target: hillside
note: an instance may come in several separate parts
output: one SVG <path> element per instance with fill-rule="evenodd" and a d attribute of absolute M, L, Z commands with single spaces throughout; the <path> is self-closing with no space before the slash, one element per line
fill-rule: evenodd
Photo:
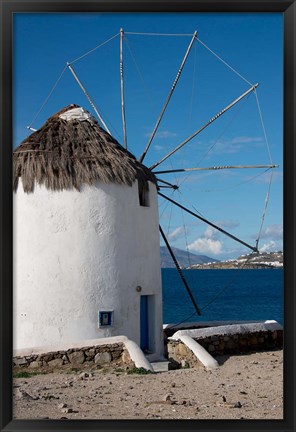
<path fill-rule="evenodd" d="M 204 255 L 198 255 L 176 248 L 172 247 L 173 252 L 175 255 L 179 264 L 183 268 L 189 267 L 197 264 L 202 264 L 212 262 L 217 262 L 217 260 Z M 161 268 L 175 268 L 175 265 L 168 250 L 166 246 L 160 246 L 161 262 Z"/>
<path fill-rule="evenodd" d="M 235 259 L 213 263 L 203 264 L 197 264 L 190 266 L 190 269 L 234 269 L 238 268 L 253 269 L 262 269 L 267 268 L 271 269 L 276 268 L 283 268 L 283 252 L 271 252 L 269 253 L 252 253 L 247 255 L 243 255 Z"/>

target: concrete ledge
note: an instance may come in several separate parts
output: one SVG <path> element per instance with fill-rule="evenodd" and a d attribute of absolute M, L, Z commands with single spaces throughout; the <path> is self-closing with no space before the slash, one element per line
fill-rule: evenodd
<path fill-rule="evenodd" d="M 219 326 L 196 329 L 179 330 L 172 335 L 169 339 L 174 340 L 180 339 L 180 336 L 187 335 L 195 339 L 200 339 L 211 336 L 224 335 L 242 334 L 258 332 L 264 332 L 269 331 L 282 330 L 283 328 L 278 322 L 271 320 L 270 321 L 249 323 L 243 322 L 242 324 L 220 325 Z"/>
<path fill-rule="evenodd" d="M 13 357 L 20 356 L 26 356 L 42 354 L 50 352 L 65 351 L 72 349 L 79 349 L 96 346 L 113 344 L 120 343 L 124 343 L 129 339 L 125 336 L 113 336 L 115 337 L 97 338 L 99 339 L 82 340 L 78 342 L 72 342 L 65 344 L 58 344 L 54 345 L 37 347 L 20 349 L 13 351 Z"/>
<path fill-rule="evenodd" d="M 177 331 L 167 338 L 167 348 L 168 356 L 179 364 L 183 362 L 187 363 L 194 367 L 196 363 L 194 361 L 197 356 L 192 355 L 193 349 L 189 350 L 182 341 L 184 337 L 189 337 L 214 357 L 224 355 L 240 354 L 247 353 L 251 351 L 282 349 L 283 343 L 283 327 L 276 321 L 271 320 L 262 322 L 249 322 L 233 323 L 229 325 L 217 325 L 213 327 L 193 328 L 189 328 Z"/>
<path fill-rule="evenodd" d="M 124 344 L 132 360 L 137 368 L 141 368 L 141 367 L 147 370 L 149 370 L 153 372 L 153 368 L 150 362 L 148 361 L 143 352 L 135 342 L 131 340 L 125 340 Z"/>
<path fill-rule="evenodd" d="M 84 340 L 74 343 L 60 344 L 48 346 L 29 348 L 14 350 L 13 355 L 15 365 L 20 366 L 28 366 L 35 367 L 45 365 L 49 365 L 53 366 L 52 360 L 54 360 L 54 366 L 61 366 L 66 363 L 75 363 L 82 364 L 86 361 L 103 364 L 108 363 L 115 359 L 122 358 L 124 363 L 131 362 L 138 368 L 144 368 L 153 372 L 153 367 L 147 359 L 142 351 L 136 343 L 125 336 L 116 336 L 106 338 Z M 125 349 L 128 354 L 127 359 L 123 360 Z"/>
<path fill-rule="evenodd" d="M 217 361 L 199 344 L 189 336 L 187 335 L 182 335 L 178 337 L 194 354 L 199 361 L 208 369 L 213 369 L 219 367 L 219 365 Z"/>

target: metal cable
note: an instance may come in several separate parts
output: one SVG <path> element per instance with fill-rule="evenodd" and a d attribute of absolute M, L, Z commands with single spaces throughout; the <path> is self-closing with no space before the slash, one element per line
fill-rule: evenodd
<path fill-rule="evenodd" d="M 41 106 L 41 107 L 31 122 L 27 128 L 30 129 L 33 124 L 44 108 L 50 97 L 60 81 L 63 75 L 67 68 L 67 64 L 62 71 L 59 77 L 52 88 L 48 95 Z"/>
<path fill-rule="evenodd" d="M 267 193 L 265 201 L 265 204 L 263 213 L 260 227 L 257 239 L 256 240 L 256 247 L 258 248 L 259 241 L 261 236 L 263 226 L 266 212 L 269 200 L 270 193 L 272 180 L 273 175 L 273 171 L 271 171 L 271 173 L 268 190 Z"/>
<path fill-rule="evenodd" d="M 266 145 L 270 160 L 270 161 L 272 165 L 272 159 L 270 150 L 269 145 L 269 144 L 266 131 L 265 126 L 263 119 L 262 112 L 260 106 L 259 100 L 256 89 L 255 90 L 255 95 L 258 108 L 260 118 L 262 127 L 265 140 Z"/>
<path fill-rule="evenodd" d="M 244 77 L 237 71 L 224 60 L 212 50 L 204 43 L 198 38 L 196 38 L 198 42 L 199 42 L 210 52 L 217 58 L 225 65 L 229 68 L 238 76 L 247 83 L 252 86 L 254 85 Z"/>
<path fill-rule="evenodd" d="M 143 74 L 139 67 L 135 57 L 131 49 L 130 44 L 127 37 L 124 38 L 124 43 L 125 43 L 129 51 L 131 57 L 134 63 L 140 79 L 144 88 L 147 100 L 149 101 L 151 108 L 154 113 L 156 112 L 155 104 L 151 96 L 151 90 L 149 89 L 147 84 L 143 76 Z M 125 34 L 126 36 L 126 31 Z"/>
<path fill-rule="evenodd" d="M 205 309 L 215 301 L 222 293 L 226 291 L 229 287 L 238 277 L 239 276 L 238 273 L 219 291 L 204 307 L 201 308 L 201 312 L 202 311 Z M 252 254 L 250 254 L 248 258 L 237 270 L 242 270 L 248 263 L 252 257 Z"/>
<path fill-rule="evenodd" d="M 153 33 L 135 32 L 125 32 L 125 34 L 134 35 L 151 36 L 191 36 L 192 38 L 193 34 L 173 34 L 157 33 Z"/>
<path fill-rule="evenodd" d="M 72 64 L 80 60 L 96 50 L 109 42 L 118 36 L 119 36 L 119 33 L 117 33 L 117 34 L 113 36 L 104 42 L 92 49 L 85 53 L 79 57 L 68 63 Z"/>
<path fill-rule="evenodd" d="M 249 99 L 250 95 L 248 95 L 242 102 L 240 106 L 237 107 L 237 109 L 227 123 L 225 127 L 215 141 L 209 148 L 205 153 L 199 160 L 196 165 L 198 167 L 200 164 L 212 150 L 217 144 L 221 138 L 225 133 L 230 126 L 238 116 L 246 104 L 248 99 Z M 183 183 L 191 176 L 192 172 L 188 174 L 180 181 L 180 185 Z"/>

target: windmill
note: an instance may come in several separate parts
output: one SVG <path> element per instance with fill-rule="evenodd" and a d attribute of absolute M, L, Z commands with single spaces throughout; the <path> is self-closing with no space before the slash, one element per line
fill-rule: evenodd
<path fill-rule="evenodd" d="M 192 167 L 161 170 L 160 165 L 177 153 L 192 140 L 252 93 L 256 94 L 257 84 L 249 84 L 249 88 L 226 105 L 166 155 L 149 167 L 145 166 L 144 162 L 175 90 L 193 45 L 201 40 L 194 32 L 146 146 L 137 160 L 128 150 L 128 138 L 126 116 L 123 44 L 125 34 L 132 34 L 121 29 L 119 33 L 96 48 L 118 37 L 120 42 L 120 57 L 119 61 L 122 127 L 124 139 L 122 147 L 114 140 L 103 117 L 72 64 L 94 51 L 89 52 L 66 65 L 54 88 L 66 70 L 70 71 L 97 116 L 98 120 L 81 107 L 75 105 L 69 106 L 50 117 L 41 129 L 35 130 L 29 126 L 34 133 L 14 151 L 15 162 L 16 220 L 16 237 L 20 243 L 15 252 L 22 251 L 16 258 L 16 287 L 15 291 L 17 348 L 28 347 L 33 333 L 36 337 L 35 346 L 40 344 L 46 334 L 46 344 L 68 340 L 74 337 L 79 339 L 120 334 L 125 334 L 137 342 L 145 350 L 156 358 L 162 355 L 162 327 L 160 269 L 159 252 L 154 253 L 159 247 L 159 240 L 155 234 L 158 229 L 170 253 L 197 314 L 201 314 L 197 300 L 192 293 L 161 225 L 158 225 L 156 200 L 157 195 L 254 252 L 258 251 L 259 235 L 253 246 L 174 200 L 160 190 L 170 188 L 176 191 L 179 186 L 166 180 L 164 175 L 179 172 L 248 169 L 259 169 L 272 170 L 278 166 L 271 163 L 263 165 L 229 165 L 205 167 Z M 64 250 L 53 258 L 52 251 L 53 242 Z M 60 292 L 70 274 L 71 277 L 66 294 Z M 37 267 L 38 279 L 30 280 Z M 41 257 L 38 267 L 33 261 L 34 257 Z M 82 233 L 79 240 L 72 241 L 78 232 Z M 21 226 L 28 226 L 23 238 Z M 46 330 L 41 323 L 46 314 Z M 65 258 L 66 267 L 61 262 L 61 257 Z M 78 283 L 73 291 L 73 279 Z M 23 189 L 18 185 L 20 177 Z M 49 224 L 42 226 L 45 219 Z M 39 223 L 38 233 L 34 230 Z M 44 279 L 47 270 L 49 276 Z M 135 266 L 136 272 L 130 271 Z M 88 223 L 91 217 L 90 230 Z M 98 238 L 101 242 L 98 248 Z"/>

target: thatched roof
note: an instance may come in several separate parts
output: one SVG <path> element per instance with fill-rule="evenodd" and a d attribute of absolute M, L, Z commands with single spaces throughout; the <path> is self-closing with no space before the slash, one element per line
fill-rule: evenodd
<path fill-rule="evenodd" d="M 48 119 L 42 128 L 33 133 L 20 144 L 13 152 L 13 190 L 17 190 L 19 177 L 21 177 L 25 193 L 33 192 L 35 183 L 43 185 L 52 190 L 75 189 L 80 190 L 83 184 L 92 185 L 98 182 L 131 185 L 137 178 L 141 190 L 148 190 L 148 180 L 156 184 L 156 179 L 149 169 L 137 161 L 135 157 L 121 146 L 114 138 L 101 128 L 95 118 L 89 115 L 90 119 L 82 121 L 76 118 L 65 120 L 59 116 L 74 108 L 80 108 L 75 105 L 70 105 Z"/>

